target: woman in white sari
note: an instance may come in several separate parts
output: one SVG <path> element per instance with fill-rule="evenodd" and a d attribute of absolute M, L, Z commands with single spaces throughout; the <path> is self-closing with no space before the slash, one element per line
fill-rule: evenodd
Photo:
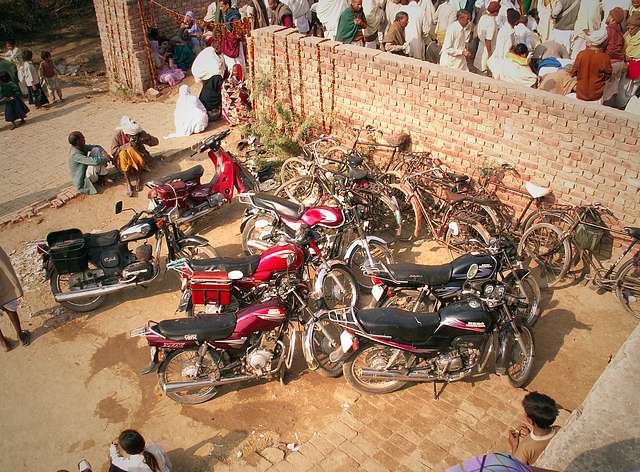
<path fill-rule="evenodd" d="M 175 132 L 165 138 L 185 137 L 195 133 L 199 133 L 205 130 L 208 124 L 208 115 L 206 109 L 197 97 L 191 94 L 188 85 L 182 85 L 179 89 L 179 97 L 177 101 L 174 116 Z"/>

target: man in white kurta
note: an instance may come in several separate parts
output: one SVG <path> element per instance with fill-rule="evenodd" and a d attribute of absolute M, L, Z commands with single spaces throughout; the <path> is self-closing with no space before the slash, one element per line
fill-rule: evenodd
<path fill-rule="evenodd" d="M 469 40 L 469 32 L 466 28 L 470 21 L 470 16 L 469 12 L 460 10 L 458 13 L 456 21 L 450 25 L 446 32 L 444 41 L 441 52 L 440 60 L 440 64 L 451 68 L 463 70 L 468 70 L 467 59 L 470 53 L 466 46 Z"/>
<path fill-rule="evenodd" d="M 630 10 L 631 4 L 631 0 L 602 0 L 602 4 L 603 18 L 605 20 L 607 19 L 610 11 L 617 7 L 619 7 L 626 11 Z"/>
<path fill-rule="evenodd" d="M 488 68 L 487 62 L 493 51 L 498 31 L 496 23 L 496 19 L 500 6 L 498 1 L 492 1 L 487 7 L 486 13 L 482 15 L 478 23 L 476 33 L 479 40 L 479 44 L 474 61 L 474 67 L 481 72 L 486 72 Z"/>
<path fill-rule="evenodd" d="M 377 49 L 378 43 L 378 32 L 382 32 L 382 28 L 384 19 L 383 0 L 362 0 L 362 6 L 367 22 L 367 28 L 362 31 L 365 39 L 365 46 L 369 48 Z"/>
<path fill-rule="evenodd" d="M 450 0 L 447 0 L 440 5 L 435 12 L 434 20 L 435 26 L 435 31 L 438 42 L 441 46 L 443 44 L 445 35 L 448 27 L 456 21 L 457 10 L 455 9 Z"/>
<path fill-rule="evenodd" d="M 335 39 L 339 20 L 342 13 L 349 5 L 348 0 L 319 0 L 316 9 L 316 15 L 323 26 L 325 38 L 331 39 Z"/>
<path fill-rule="evenodd" d="M 600 0 L 581 0 L 578 16 L 574 28 L 574 39 L 572 43 L 571 58 L 575 60 L 580 52 L 586 48 L 586 40 L 588 34 L 599 29 L 601 25 L 602 11 Z"/>
<path fill-rule="evenodd" d="M 496 38 L 494 50 L 487 63 L 489 68 L 492 72 L 497 67 L 495 63 L 505 58 L 514 45 L 514 28 L 520 18 L 520 14 L 512 8 L 507 13 L 507 23 L 500 28 Z"/>
<path fill-rule="evenodd" d="M 418 4 L 416 0 L 411 0 L 408 5 L 402 7 L 400 11 L 403 11 L 409 15 L 409 22 L 405 30 L 405 37 L 408 44 L 409 42 L 409 55 L 417 59 L 425 60 L 425 42 L 429 36 L 430 22 L 426 21 L 424 10 Z"/>

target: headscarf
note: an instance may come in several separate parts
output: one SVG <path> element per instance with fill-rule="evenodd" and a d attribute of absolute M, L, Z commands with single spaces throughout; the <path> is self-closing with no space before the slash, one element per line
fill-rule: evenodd
<path fill-rule="evenodd" d="M 127 116 L 123 116 L 120 121 L 120 126 L 116 129 L 129 136 L 134 136 L 142 132 L 143 128 L 134 120 Z"/>
<path fill-rule="evenodd" d="M 487 7 L 487 11 L 492 14 L 495 13 L 499 12 L 500 8 L 500 3 L 497 1 L 491 1 Z"/>
<path fill-rule="evenodd" d="M 591 32 L 586 35 L 588 43 L 592 44 L 594 46 L 601 46 L 606 42 L 608 38 L 608 34 L 606 29 L 602 28 Z"/>
<path fill-rule="evenodd" d="M 208 126 L 208 116 L 206 110 L 198 98 L 191 93 L 187 85 L 182 85 L 179 89 L 179 96 L 176 105 L 174 116 L 175 132 L 165 137 L 166 138 L 182 137 L 203 131 Z"/>
<path fill-rule="evenodd" d="M 626 13 L 625 10 L 620 7 L 616 7 L 610 11 L 610 14 L 616 23 L 620 25 L 622 24 L 626 17 Z"/>
<path fill-rule="evenodd" d="M 194 17 L 193 12 L 191 11 L 187 11 L 184 16 L 183 21 L 183 23 L 188 24 L 191 22 L 189 21 L 193 21 Z"/>

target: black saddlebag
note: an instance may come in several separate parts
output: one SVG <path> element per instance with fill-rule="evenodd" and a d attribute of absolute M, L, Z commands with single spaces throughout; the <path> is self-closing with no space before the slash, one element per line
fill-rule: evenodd
<path fill-rule="evenodd" d="M 88 266 L 88 252 L 85 240 L 82 233 L 79 229 L 68 229 L 47 234 L 47 243 L 49 247 L 49 256 L 58 274 L 66 274 L 84 272 Z"/>

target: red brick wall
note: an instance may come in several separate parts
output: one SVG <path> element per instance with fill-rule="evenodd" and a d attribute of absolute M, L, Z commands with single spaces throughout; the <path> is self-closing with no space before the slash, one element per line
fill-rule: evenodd
<path fill-rule="evenodd" d="M 273 78 L 273 40 L 275 45 L 277 99 L 288 101 L 290 83 L 294 110 L 300 111 L 300 92 L 298 43 L 302 68 L 302 94 L 305 114 L 320 114 L 320 90 L 328 124 L 331 111 L 331 87 L 335 64 L 334 131 L 340 132 L 340 126 L 346 124 L 360 125 L 371 124 L 388 133 L 403 131 L 410 133 L 415 151 L 429 150 L 454 169 L 473 175 L 482 164 L 509 162 L 534 183 L 551 187 L 557 199 L 567 203 L 601 202 L 621 216 L 626 224 L 640 224 L 639 194 L 627 185 L 625 177 L 638 178 L 640 170 L 640 118 L 623 112 L 565 98 L 413 59 L 318 38 L 301 38 L 297 33 L 277 27 L 267 27 L 253 32 L 256 74 Z M 258 107 L 269 107 L 274 98 L 271 92 L 258 98 Z M 321 55 L 319 76 L 317 56 L 318 47 Z M 289 75 L 287 71 L 286 39 L 288 46 Z"/>
<path fill-rule="evenodd" d="M 149 67 L 141 22 L 140 10 L 138 0 L 93 0 L 97 18 L 107 73 L 113 85 L 138 93 L 142 93 L 151 85 Z M 145 18 L 151 26 L 156 25 L 162 34 L 173 37 L 179 26 L 175 18 L 155 5 L 146 0 L 143 3 L 145 10 Z M 210 0 L 160 0 L 159 3 L 182 13 L 192 9 L 198 19 L 203 17 Z"/>

